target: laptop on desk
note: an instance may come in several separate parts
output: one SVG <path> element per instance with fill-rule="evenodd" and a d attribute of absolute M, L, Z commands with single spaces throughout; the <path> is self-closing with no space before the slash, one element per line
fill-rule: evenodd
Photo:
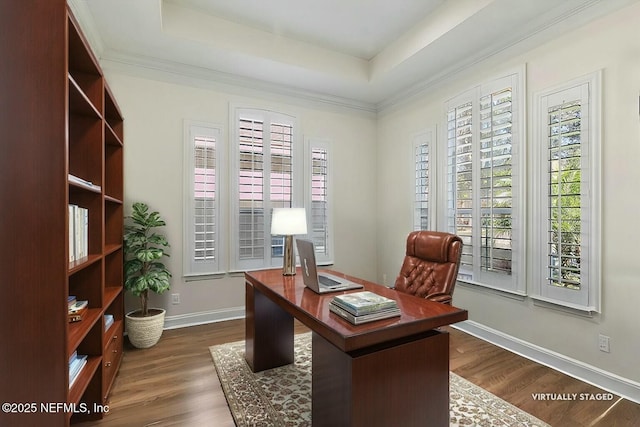
<path fill-rule="evenodd" d="M 352 282 L 344 278 L 339 277 L 326 273 L 318 274 L 317 269 L 314 246 L 312 241 L 301 239 L 296 239 L 296 243 L 299 255 L 304 285 L 319 294 L 355 289 L 363 288 L 363 285 Z"/>

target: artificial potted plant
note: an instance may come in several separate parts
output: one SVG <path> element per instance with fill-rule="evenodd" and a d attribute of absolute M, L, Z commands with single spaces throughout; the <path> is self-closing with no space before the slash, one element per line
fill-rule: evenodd
<path fill-rule="evenodd" d="M 170 289 L 170 280 L 171 274 L 162 262 L 163 257 L 170 255 L 164 251 L 169 245 L 166 237 L 156 231 L 157 227 L 166 226 L 165 222 L 157 211 L 149 212 L 149 207 L 145 203 L 137 202 L 133 204 L 133 210 L 128 222 L 125 226 L 124 237 L 124 251 L 125 255 L 124 272 L 124 288 L 140 299 L 140 309 L 131 312 L 126 315 L 126 328 L 130 342 L 137 348 L 147 348 L 156 344 L 160 338 L 163 330 L 165 313 L 164 309 L 148 307 L 149 291 L 160 294 Z"/>

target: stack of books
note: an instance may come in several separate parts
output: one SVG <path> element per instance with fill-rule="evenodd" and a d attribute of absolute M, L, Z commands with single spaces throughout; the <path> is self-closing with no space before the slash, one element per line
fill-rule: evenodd
<path fill-rule="evenodd" d="M 105 332 L 109 329 L 114 322 L 114 319 L 113 315 L 109 314 L 105 314 L 104 316 Z"/>
<path fill-rule="evenodd" d="M 385 297 L 369 291 L 358 292 L 345 294 L 335 296 L 331 301 L 329 305 L 330 311 L 354 324 L 359 324 L 392 317 L 400 316 L 401 312 L 395 300 Z"/>
<path fill-rule="evenodd" d="M 88 256 L 88 242 L 89 234 L 88 230 L 89 214 L 88 209 L 73 204 L 69 204 L 68 207 L 69 211 L 68 215 L 69 225 L 69 237 L 68 241 L 69 249 L 69 262 L 77 261 Z"/>
<path fill-rule="evenodd" d="M 69 362 L 69 390 L 76 380 L 79 374 L 87 361 L 87 355 L 78 355 L 75 350 L 71 356 L 70 355 Z"/>
<path fill-rule="evenodd" d="M 86 313 L 88 308 L 88 301 L 77 301 L 76 296 L 68 296 L 68 319 L 69 323 L 81 321 Z"/>

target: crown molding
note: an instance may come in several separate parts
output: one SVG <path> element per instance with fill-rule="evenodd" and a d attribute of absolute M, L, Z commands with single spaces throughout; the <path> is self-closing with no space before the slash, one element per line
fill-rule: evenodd
<path fill-rule="evenodd" d="M 78 22 L 84 35 L 96 56 L 100 57 L 105 48 L 103 40 L 96 28 L 98 28 L 88 7 L 86 1 L 72 0 L 67 0 L 68 5 L 73 15 Z"/>
<path fill-rule="evenodd" d="M 368 114 L 377 114 L 377 109 L 375 104 L 300 89 L 241 76 L 177 62 L 107 50 L 99 57 L 104 70 L 112 70 L 135 76 L 212 89 L 221 90 L 240 95 L 255 95 L 257 91 L 271 98 L 275 95 L 286 98 L 290 102 L 321 105 L 334 109 L 353 110 Z"/>
<path fill-rule="evenodd" d="M 586 3 L 582 3 L 549 21 L 545 20 L 525 34 L 511 40 L 501 46 L 489 46 L 463 61 L 428 78 L 420 81 L 382 100 L 376 105 L 378 114 L 382 115 L 395 110 L 443 86 L 479 64 L 492 59 L 499 61 L 527 51 L 550 41 L 564 33 L 572 31 L 593 20 L 629 3 L 625 0 L 604 2 L 606 0 L 592 0 Z M 605 5 L 602 10 L 592 7 L 601 4 Z M 571 25 L 567 27 L 568 20 L 575 20 Z"/>
<path fill-rule="evenodd" d="M 454 65 L 429 76 L 403 89 L 390 94 L 378 102 L 369 102 L 356 99 L 307 90 L 295 87 L 206 68 L 148 56 L 141 56 L 107 48 L 96 28 L 95 21 L 86 2 L 82 0 L 68 0 L 70 8 L 80 23 L 82 30 L 104 68 L 109 67 L 128 74 L 202 87 L 212 88 L 246 96 L 258 95 L 272 99 L 274 95 L 285 98 L 290 102 L 306 105 L 311 104 L 333 109 L 355 111 L 368 114 L 379 115 L 391 112 L 422 98 L 474 69 L 478 64 L 490 61 L 500 62 L 527 51 L 551 40 L 588 22 L 629 4 L 635 0 L 590 0 L 569 6 L 563 13 L 549 21 L 541 17 L 527 33 L 505 41 L 502 46 L 490 46 Z"/>

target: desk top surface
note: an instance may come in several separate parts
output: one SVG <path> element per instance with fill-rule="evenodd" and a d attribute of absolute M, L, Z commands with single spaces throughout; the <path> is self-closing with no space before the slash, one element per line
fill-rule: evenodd
<path fill-rule="evenodd" d="M 319 334 L 342 350 L 346 352 L 405 338 L 430 331 L 439 327 L 466 320 L 469 316 L 466 310 L 408 295 L 380 285 L 330 270 L 322 271 L 363 284 L 365 290 L 396 300 L 401 312 L 401 316 L 355 325 L 329 311 L 329 302 L 336 295 L 360 291 L 364 290 L 351 290 L 320 295 L 305 287 L 300 271 L 294 276 L 283 276 L 281 268 L 248 272 L 244 274 L 246 281 L 259 291 L 312 330 Z"/>

